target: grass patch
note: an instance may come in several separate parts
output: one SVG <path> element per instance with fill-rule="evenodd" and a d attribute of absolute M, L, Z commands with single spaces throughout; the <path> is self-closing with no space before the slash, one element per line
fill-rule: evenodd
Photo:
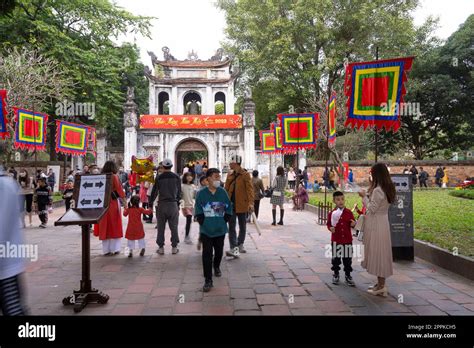
<path fill-rule="evenodd" d="M 451 195 L 451 192 L 460 192 L 458 191 L 444 189 L 440 190 L 415 190 L 413 198 L 414 212 L 414 231 L 415 238 L 435 244 L 445 249 L 452 250 L 457 246 L 459 254 L 467 256 L 474 257 L 474 200 L 456 197 Z M 361 207 L 361 200 L 357 193 L 345 193 L 346 201 L 346 206 L 351 209 L 356 202 Z M 310 193 L 310 204 L 317 205 L 318 201 L 324 202 L 324 193 Z M 327 193 L 327 200 L 332 203 L 332 193 Z"/>

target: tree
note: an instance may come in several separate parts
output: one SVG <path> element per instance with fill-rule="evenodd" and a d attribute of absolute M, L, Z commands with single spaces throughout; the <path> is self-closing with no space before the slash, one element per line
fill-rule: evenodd
<path fill-rule="evenodd" d="M 68 94 L 68 90 L 73 86 L 73 81 L 54 59 L 41 56 L 36 52 L 25 49 L 21 50 L 15 48 L 7 51 L 5 55 L 0 55 L 0 89 L 7 89 L 7 114 L 12 121 L 13 117 L 12 106 L 19 106 L 36 111 L 40 111 L 44 110 L 51 104 L 51 100 L 61 99 Z M 2 148 L 1 153 L 4 161 L 9 162 L 11 159 L 14 129 L 14 122 L 9 122 L 8 126 L 11 136 L 5 142 L 1 142 Z"/>
<path fill-rule="evenodd" d="M 129 32 L 149 36 L 150 17 L 135 16 L 106 0 L 57 0 L 53 1 L 35 0 L 16 0 L 13 9 L 0 15 L 0 52 L 13 47 L 24 47 L 30 50 L 36 50 L 43 56 L 55 59 L 75 84 L 67 96 L 68 102 L 77 103 L 93 103 L 95 107 L 95 117 L 93 121 L 86 116 L 79 117 L 80 122 L 94 123 L 99 127 L 110 127 L 112 137 L 118 135 L 117 129 L 123 114 L 122 106 L 125 99 L 125 89 L 123 84 L 127 82 L 137 83 L 136 87 L 144 85 L 137 75 L 139 68 L 137 48 L 128 44 L 118 47 L 114 41 L 118 36 Z M 56 102 L 64 100 L 53 101 L 44 111 L 54 116 Z M 54 159 L 54 139 L 50 145 L 50 153 Z M 50 140 L 54 138 L 55 128 L 52 126 Z"/>
<path fill-rule="evenodd" d="M 406 146 L 413 154 L 416 159 L 431 157 L 441 150 L 455 151 L 474 145 L 474 102 L 473 98 L 474 82 L 472 71 L 474 64 L 474 53 L 471 48 L 474 41 L 474 15 L 471 15 L 459 29 L 449 37 L 444 45 L 433 48 L 417 59 L 407 85 L 408 92 L 406 98 L 406 102 L 419 103 L 420 113 L 416 115 L 402 115 L 402 125 L 398 139 L 399 147 Z"/>
<path fill-rule="evenodd" d="M 291 99 L 297 111 L 321 111 L 321 124 L 325 124 L 327 120 L 325 103 L 333 89 L 342 90 L 344 67 L 344 61 L 373 60 L 378 46 L 380 59 L 417 53 L 420 44 L 416 37 L 427 37 L 426 33 L 431 33 L 436 22 L 429 18 L 425 24 L 418 29 L 414 25 L 411 13 L 418 5 L 418 0 L 380 0 L 361 2 L 345 0 L 303 0 L 299 1 L 281 0 L 258 1 L 242 0 L 237 2 L 230 0 L 219 0 L 218 7 L 225 11 L 227 24 L 226 31 L 227 37 L 226 50 L 237 56 L 248 81 L 254 88 L 268 83 L 278 87 L 270 91 L 264 98 L 267 105 L 274 98 L 276 89 L 281 95 L 279 99 Z M 345 96 L 339 99 L 339 106 L 344 105 Z M 338 160 L 337 147 L 333 152 L 334 158 Z M 325 132 L 320 132 L 321 139 L 325 139 Z M 319 109 L 312 109 L 319 104 Z"/>

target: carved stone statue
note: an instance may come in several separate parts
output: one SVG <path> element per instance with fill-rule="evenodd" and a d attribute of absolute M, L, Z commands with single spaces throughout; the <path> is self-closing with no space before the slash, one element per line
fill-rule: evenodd
<path fill-rule="evenodd" d="M 135 99 L 134 88 L 135 87 L 127 87 L 127 92 L 126 101 L 124 104 L 124 127 L 126 128 L 131 127 L 135 127 L 135 129 L 138 125 L 138 119 L 137 117 L 138 109 L 137 105 L 134 100 Z"/>
<path fill-rule="evenodd" d="M 172 55 L 170 53 L 170 49 L 166 46 L 165 45 L 162 49 L 165 61 L 173 61 L 177 59 Z"/>
<path fill-rule="evenodd" d="M 248 85 L 245 89 L 244 94 L 244 99 L 247 100 L 251 100 L 252 98 L 252 92 L 250 87 Z"/>
<path fill-rule="evenodd" d="M 192 51 L 188 53 L 187 60 L 196 61 L 198 60 L 198 56 L 197 52 L 196 52 L 193 50 L 195 49 L 191 50 Z"/>
<path fill-rule="evenodd" d="M 148 54 L 151 58 L 153 66 L 158 60 L 157 56 L 153 53 L 155 52 L 149 51 L 147 51 Z"/>
<path fill-rule="evenodd" d="M 192 115 L 196 115 L 199 114 L 199 106 L 196 100 L 193 100 L 190 105 L 189 109 L 189 113 Z"/>
<path fill-rule="evenodd" d="M 210 60 L 213 61 L 221 61 L 223 57 L 224 50 L 221 48 L 220 48 L 215 52 L 217 53 L 213 56 L 212 56 Z"/>

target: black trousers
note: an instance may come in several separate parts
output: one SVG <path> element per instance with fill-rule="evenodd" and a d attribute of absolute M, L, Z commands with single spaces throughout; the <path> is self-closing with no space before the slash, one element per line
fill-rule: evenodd
<path fill-rule="evenodd" d="M 71 202 L 72 198 L 67 198 L 65 199 L 65 203 L 66 211 L 68 211 L 69 210 L 71 206 Z"/>
<path fill-rule="evenodd" d="M 25 315 L 21 299 L 21 294 L 19 280 L 19 276 L 18 275 L 5 279 L 0 280 L 0 308 L 4 316 Z"/>
<path fill-rule="evenodd" d="M 200 234 L 200 239 L 202 243 L 202 255 L 203 271 L 204 277 L 206 281 L 212 281 L 212 271 L 213 267 L 219 269 L 223 255 L 224 243 L 225 235 L 220 236 L 212 238 L 204 234 Z"/>
<path fill-rule="evenodd" d="M 344 267 L 345 276 L 349 276 L 353 270 L 351 264 L 352 266 L 352 257 L 353 253 L 352 244 L 337 244 L 334 242 L 332 242 L 332 259 L 331 261 L 332 265 L 331 269 L 335 274 L 339 274 L 341 262 L 341 260 Z"/>
<path fill-rule="evenodd" d="M 420 180 L 420 188 L 424 186 L 426 189 L 427 187 L 426 180 Z"/>
<path fill-rule="evenodd" d="M 192 215 L 187 215 L 186 218 L 185 235 L 186 237 L 189 236 L 191 225 L 193 217 Z"/>
<path fill-rule="evenodd" d="M 254 200 L 254 211 L 257 218 L 258 218 L 259 213 L 260 201 L 261 200 Z"/>
<path fill-rule="evenodd" d="M 48 221 L 48 206 L 45 204 L 38 203 L 38 215 L 41 222 L 41 223 L 46 224 Z"/>

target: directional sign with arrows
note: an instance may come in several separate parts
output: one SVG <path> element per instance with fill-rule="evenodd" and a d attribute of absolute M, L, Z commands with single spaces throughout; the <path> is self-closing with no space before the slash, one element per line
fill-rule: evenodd
<path fill-rule="evenodd" d="M 106 175 L 85 175 L 81 177 L 79 195 L 77 208 L 82 209 L 102 208 L 104 203 L 106 183 Z"/>
<path fill-rule="evenodd" d="M 405 174 L 392 174 L 391 178 L 395 186 L 396 192 L 396 198 L 389 210 L 389 218 L 391 233 L 392 247 L 413 247 L 413 199 L 411 175 Z"/>

